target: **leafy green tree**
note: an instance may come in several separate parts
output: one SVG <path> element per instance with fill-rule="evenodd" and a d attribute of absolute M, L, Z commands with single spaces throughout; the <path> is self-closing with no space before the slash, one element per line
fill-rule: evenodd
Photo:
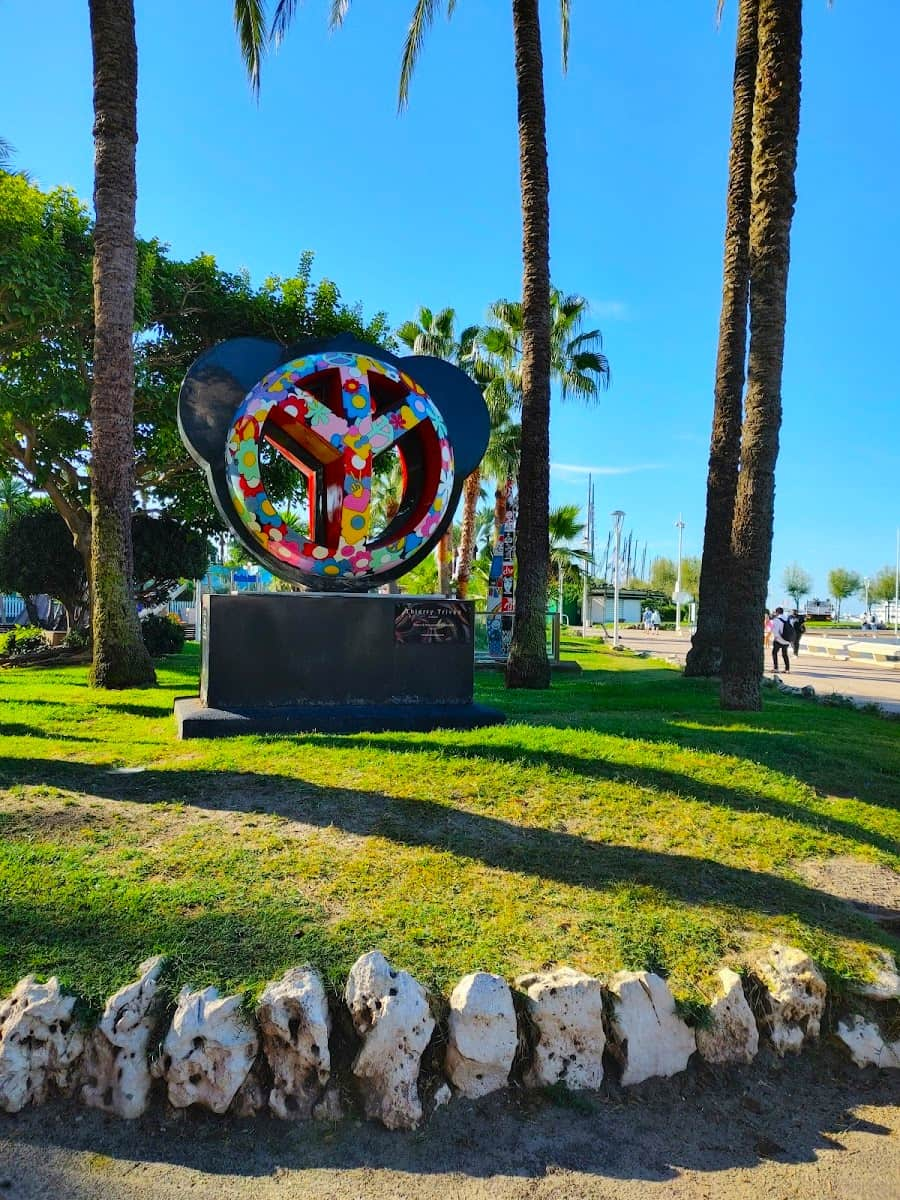
<path fill-rule="evenodd" d="M 771 564 L 774 508 L 774 485 L 782 410 L 781 382 L 783 369 L 791 227 L 796 197 L 795 179 L 800 103 L 802 0 L 758 0 L 758 49 L 752 125 L 749 316 L 750 339 L 740 461 L 731 538 L 731 565 L 723 641 L 721 705 L 728 710 L 760 710 L 762 662 L 759 652 L 759 631 L 763 624 Z"/>
<path fill-rule="evenodd" d="M 651 564 L 650 577 L 650 585 L 653 590 L 662 593 L 669 599 L 674 589 L 677 575 L 677 567 L 675 562 L 672 558 L 661 556 L 654 558 Z"/>
<path fill-rule="evenodd" d="M 551 294 L 549 268 L 549 184 L 539 0 L 511 0 L 518 117 L 523 260 L 521 397 L 522 403 L 521 454 L 519 472 L 520 504 L 517 537 L 516 617 L 506 679 L 508 687 L 548 687 L 551 680 L 545 640 L 545 610 L 548 576 L 547 548 L 549 541 L 549 433 L 551 365 Z M 266 44 L 265 0 L 235 0 L 235 19 L 252 85 L 258 88 L 260 62 Z M 441 0 L 416 0 L 402 55 L 399 90 L 400 108 L 407 104 L 411 79 L 428 29 L 444 6 Z M 271 31 L 276 43 L 282 39 L 297 9 L 297 0 L 277 0 Z M 570 23 L 570 0 L 560 0 L 563 68 L 567 65 Z M 350 0 L 331 0 L 331 25 L 340 27 L 350 7 Z M 454 12 L 457 0 L 446 0 L 448 17 Z"/>
<path fill-rule="evenodd" d="M 205 576 L 209 563 L 209 544 L 206 537 L 164 513 L 154 516 L 144 512 L 135 512 L 132 521 L 134 556 L 134 579 L 138 596 L 145 606 L 154 607 L 164 602 L 182 579 L 197 580 Z"/>
<path fill-rule="evenodd" d="M 89 417 L 93 376 L 92 227 L 86 210 L 68 190 L 44 192 L 26 180 L 0 173 L 0 470 L 20 479 L 28 488 L 46 492 L 65 521 L 89 572 L 91 555 Z M 245 274 L 224 272 L 208 254 L 183 263 L 169 258 L 157 241 L 139 242 L 135 324 L 134 474 L 142 505 L 165 508 L 173 516 L 207 535 L 223 529 L 203 476 L 185 450 L 177 429 L 174 399 L 186 369 L 201 352 L 219 340 L 242 335 L 273 337 L 287 344 L 302 336 L 323 337 L 347 331 L 376 343 L 390 338 L 383 313 L 366 322 L 357 307 L 346 305 L 333 281 L 312 279 L 312 254 L 304 254 L 295 276 L 271 276 L 255 288 Z M 293 497 L 298 478 L 281 459 L 271 464 L 270 494 L 277 503 Z"/>
<path fill-rule="evenodd" d="M 68 629 L 78 628 L 84 623 L 87 601 L 87 579 L 82 559 L 75 549 L 67 527 L 51 504 L 45 501 L 31 506 L 9 517 L 0 528 L 0 591 L 16 592 L 24 596 L 47 595 L 58 601 L 65 609 Z"/>
<path fill-rule="evenodd" d="M 894 599 L 896 586 L 895 568 L 885 565 L 869 579 L 869 595 L 871 600 L 886 602 Z"/>
<path fill-rule="evenodd" d="M 856 572 L 839 567 L 831 570 L 828 575 L 828 585 L 831 596 L 837 601 L 836 618 L 840 619 L 842 601 L 858 593 L 862 586 L 861 576 Z"/>
<path fill-rule="evenodd" d="M 810 594 L 812 587 L 812 576 L 797 563 L 791 563 L 784 569 L 782 580 L 785 592 L 792 597 L 795 607 L 799 608 L 803 596 Z"/>

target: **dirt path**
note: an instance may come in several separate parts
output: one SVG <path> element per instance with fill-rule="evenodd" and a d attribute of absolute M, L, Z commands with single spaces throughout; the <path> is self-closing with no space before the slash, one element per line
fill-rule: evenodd
<path fill-rule="evenodd" d="M 0 1119 L 0 1198 L 12 1200 L 277 1200 L 300 1197 L 390 1200 L 559 1200 L 573 1198 L 709 1200 L 792 1200 L 803 1197 L 845 1200 L 893 1200 L 900 1195 L 900 1077 L 897 1072 L 860 1071 L 829 1050 L 783 1064 L 765 1055 L 753 1067 L 717 1072 L 700 1064 L 673 1081 L 657 1081 L 624 1091 L 612 1085 L 602 1094 L 556 1102 L 519 1093 L 493 1097 L 473 1105 L 457 1101 L 436 1113 L 423 1132 L 397 1135 L 351 1119 L 338 1126 L 286 1125 L 272 1121 L 242 1122 L 157 1111 L 132 1125 L 60 1104 Z"/>

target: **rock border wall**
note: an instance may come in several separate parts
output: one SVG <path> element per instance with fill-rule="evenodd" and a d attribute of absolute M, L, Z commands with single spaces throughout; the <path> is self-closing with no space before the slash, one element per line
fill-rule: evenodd
<path fill-rule="evenodd" d="M 148 1110 L 155 1078 L 173 1109 L 198 1108 L 245 1117 L 266 1112 L 281 1120 L 337 1120 L 344 1116 L 335 1063 L 346 1062 L 364 1115 L 391 1129 L 415 1129 L 430 1111 L 458 1095 L 474 1099 L 515 1083 L 532 1088 L 596 1089 L 611 1070 L 625 1087 L 683 1071 L 694 1054 L 713 1064 L 750 1063 L 764 1038 L 778 1055 L 797 1053 L 819 1040 L 827 998 L 825 979 L 804 951 L 776 943 L 739 973 L 723 967 L 707 1020 L 696 1028 L 684 1020 L 664 979 L 651 972 L 620 972 L 606 981 L 566 966 L 517 978 L 515 999 L 507 980 L 484 971 L 468 974 L 452 989 L 447 1022 L 439 1030 L 425 988 L 378 951 L 367 951 L 351 968 L 340 1004 L 332 1012 L 321 976 L 310 966 L 292 968 L 262 990 L 254 1015 L 247 1011 L 241 996 L 220 996 L 214 987 L 180 990 L 173 1013 L 165 1015 L 158 986 L 164 963 L 160 956 L 141 963 L 137 979 L 111 996 L 95 1029 L 83 1028 L 74 1015 L 76 997 L 64 994 L 56 977 L 43 984 L 27 975 L 0 1004 L 0 1111 L 14 1113 L 57 1094 L 130 1120 Z M 881 954 L 874 983 L 859 985 L 859 1001 L 832 1034 L 859 1067 L 900 1068 L 900 1041 L 888 1042 L 879 1025 L 879 1007 L 900 1002 L 900 977 L 892 957 Z"/>

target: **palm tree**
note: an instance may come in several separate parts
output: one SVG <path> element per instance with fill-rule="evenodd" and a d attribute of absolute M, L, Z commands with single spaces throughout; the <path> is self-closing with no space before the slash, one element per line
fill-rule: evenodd
<path fill-rule="evenodd" d="M 740 0 L 733 86 L 733 109 L 726 214 L 723 284 L 715 383 L 713 420 L 708 471 L 706 517 L 700 582 L 698 620 L 684 669 L 687 676 L 717 675 L 720 671 L 727 598 L 731 576 L 731 536 L 740 452 L 750 270 L 749 245 L 753 105 L 756 88 L 758 0 Z"/>
<path fill-rule="evenodd" d="M 136 263 L 135 239 L 137 50 L 135 37 L 133 0 L 89 0 L 93 64 L 95 171 L 94 200 L 95 213 L 93 274 L 95 327 L 91 411 L 91 471 L 92 517 L 91 567 L 93 654 L 91 681 L 95 686 L 124 687 L 155 683 L 153 663 L 143 643 L 133 589 L 131 516 L 133 497 L 133 405 L 134 365 L 132 344 Z"/>
<path fill-rule="evenodd" d="M 456 312 L 450 306 L 435 313 L 425 306 L 419 308 L 416 319 L 404 322 L 396 332 L 401 342 L 418 355 L 429 355 L 445 359 L 464 369 L 471 369 L 473 347 L 478 331 L 478 326 L 467 327 L 456 337 Z M 480 485 L 478 470 L 465 480 L 463 495 L 464 501 L 463 542 L 461 553 L 469 562 L 474 532 L 474 512 Z M 451 550 L 451 532 L 448 528 L 435 550 L 438 567 L 438 591 L 446 596 L 450 593 L 452 561 Z"/>
<path fill-rule="evenodd" d="M 3 137 L 0 137 L 0 170 L 5 171 L 9 169 L 13 157 L 14 149 L 11 143 Z"/>
<path fill-rule="evenodd" d="M 761 706 L 761 658 L 759 633 L 763 623 L 771 559 L 774 499 L 774 472 L 777 459 L 782 408 L 781 393 L 791 226 L 796 198 L 795 175 L 799 122 L 802 28 L 802 0 L 758 0 L 758 57 L 753 122 L 752 189 L 750 228 L 750 342 L 740 464 L 731 541 L 732 564 L 723 644 L 721 702 L 725 709 L 758 710 Z"/>
<path fill-rule="evenodd" d="M 589 311 L 588 300 L 577 294 L 566 294 L 554 287 L 551 291 L 551 379 L 559 385 L 562 399 L 576 398 L 586 403 L 597 402 L 602 387 L 608 386 L 610 365 L 602 352 L 603 339 L 599 329 L 584 330 L 583 326 Z M 488 366 L 493 366 L 504 375 L 516 401 L 521 402 L 522 379 L 523 323 L 522 304 L 516 301 L 499 300 L 489 307 L 489 322 L 481 333 L 480 344 Z"/>
<path fill-rule="evenodd" d="M 545 641 L 549 492 L 550 346 L 549 185 L 539 0 L 511 0 L 518 118 L 523 261 L 521 394 L 522 400 L 521 458 L 519 480 L 521 501 L 517 537 L 516 619 L 506 681 L 509 687 L 548 687 L 551 679 Z M 428 29 L 444 6 L 443 0 L 416 0 L 402 56 L 399 90 L 399 107 L 407 104 L 410 83 Z M 235 0 L 235 17 L 252 86 L 258 87 L 260 60 L 265 47 L 264 0 Z M 298 0 L 277 0 L 271 34 L 276 43 L 282 39 L 296 11 Z M 560 0 L 563 70 L 568 63 L 570 0 Z M 331 0 L 331 25 L 340 27 L 350 7 L 350 0 Z M 445 0 L 448 16 L 454 12 L 457 0 Z"/>
<path fill-rule="evenodd" d="M 550 547 L 550 567 L 556 569 L 558 593 L 558 612 L 562 617 L 564 584 L 566 574 L 575 563 L 588 561 L 590 556 L 585 550 L 574 548 L 569 544 L 584 533 L 585 523 L 579 522 L 580 510 L 578 504 L 567 504 L 551 510 L 549 517 Z"/>

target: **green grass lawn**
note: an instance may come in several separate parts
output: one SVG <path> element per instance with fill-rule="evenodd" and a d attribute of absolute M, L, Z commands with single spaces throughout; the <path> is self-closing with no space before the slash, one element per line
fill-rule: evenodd
<path fill-rule="evenodd" d="M 714 684 L 686 680 L 666 665 L 572 641 L 584 673 L 556 678 L 549 693 L 505 693 L 500 675 L 479 674 L 478 699 L 505 708 L 509 724 L 484 730 L 414 734 L 311 735 L 177 742 L 171 710 L 173 697 L 196 691 L 197 647 L 164 661 L 156 690 L 101 694 L 88 688 L 85 668 L 4 670 L 0 679 L 0 992 L 27 972 L 54 973 L 95 1007 L 153 951 L 171 956 L 170 982 L 252 991 L 290 965 L 312 960 L 337 985 L 357 955 L 376 946 L 435 990 L 447 991 L 461 974 L 480 967 L 507 975 L 564 961 L 600 974 L 624 967 L 660 969 L 682 1001 L 703 1002 L 714 970 L 777 935 L 809 950 L 837 984 L 867 973 L 874 946 L 897 943 L 835 900 L 802 882 L 795 865 L 804 858 L 844 854 L 900 868 L 900 725 L 853 711 L 823 707 L 768 691 L 764 714 L 722 714 Z"/>

